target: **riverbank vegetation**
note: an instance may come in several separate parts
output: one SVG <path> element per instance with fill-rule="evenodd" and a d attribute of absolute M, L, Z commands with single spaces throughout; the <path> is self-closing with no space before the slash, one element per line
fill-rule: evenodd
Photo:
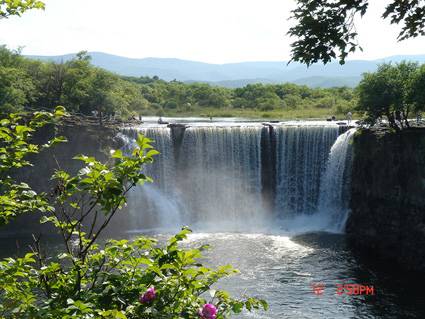
<path fill-rule="evenodd" d="M 316 89 L 288 83 L 284 84 L 251 84 L 241 88 L 231 89 L 203 83 L 185 83 L 177 81 L 166 82 L 156 77 L 122 77 L 91 65 L 89 56 L 84 52 L 80 52 L 74 59 L 61 63 L 34 61 L 21 56 L 18 51 L 12 51 L 3 46 L 0 50 L 0 106 L 3 113 L 25 110 L 50 110 L 57 105 L 65 105 L 70 113 L 78 113 L 86 115 L 98 114 L 104 116 L 114 115 L 126 119 L 133 116 L 146 115 L 194 116 L 216 117 L 227 116 L 277 118 L 321 118 L 345 114 L 355 106 L 354 91 L 349 88 Z"/>

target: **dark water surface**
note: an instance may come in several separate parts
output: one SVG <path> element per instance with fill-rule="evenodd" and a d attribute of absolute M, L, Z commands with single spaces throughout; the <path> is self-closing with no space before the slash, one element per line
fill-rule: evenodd
<path fill-rule="evenodd" d="M 324 233 L 314 233 L 290 237 L 278 235 L 250 234 L 191 234 L 189 245 L 209 243 L 214 247 L 207 255 L 210 264 L 231 264 L 242 272 L 238 275 L 223 282 L 218 286 L 232 292 L 236 296 L 245 293 L 266 299 L 270 305 L 270 309 L 267 313 L 255 314 L 245 314 L 240 318 L 425 318 L 425 300 L 422 288 L 423 280 L 413 276 L 409 278 L 405 274 L 388 272 L 376 264 L 371 264 L 363 258 L 353 256 L 346 244 L 344 235 Z M 336 284 L 353 283 L 374 286 L 375 296 L 337 295 Z M 312 285 L 316 283 L 324 283 L 324 291 L 322 295 L 313 294 Z"/>
<path fill-rule="evenodd" d="M 366 258 L 353 255 L 347 246 L 344 235 L 324 233 L 312 233 L 294 236 L 242 233 L 193 233 L 183 244 L 193 247 L 209 243 L 213 248 L 206 253 L 206 263 L 211 266 L 229 264 L 240 270 L 240 274 L 220 282 L 217 288 L 228 290 L 235 296 L 250 295 L 267 300 L 270 306 L 270 311 L 253 314 L 244 313 L 239 318 L 392 318 L 425 318 L 425 295 L 423 291 L 424 280 L 419 276 L 403 273 L 391 272 L 381 265 L 369 262 Z M 8 239 L 2 238 L 0 246 L 0 255 L 4 257 L 16 254 L 17 248 L 20 254 L 27 252 L 28 238 L 18 238 Z M 353 283 L 373 286 L 375 295 L 337 295 L 336 284 Z M 49 251 L 55 249 L 60 241 L 54 237 L 47 237 Z M 313 293 L 312 285 L 320 283 L 324 285 L 324 294 L 318 295 Z M 165 239 L 169 235 L 154 235 L 160 239 Z M 124 235 L 129 238 L 136 235 L 133 233 Z"/>

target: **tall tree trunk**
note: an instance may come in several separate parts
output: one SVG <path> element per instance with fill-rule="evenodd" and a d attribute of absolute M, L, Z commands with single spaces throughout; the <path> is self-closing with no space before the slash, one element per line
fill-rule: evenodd
<path fill-rule="evenodd" d="M 396 129 L 394 130 L 400 131 L 400 127 L 397 124 L 395 120 L 395 117 L 393 113 L 392 112 L 388 112 L 387 115 L 387 117 L 390 127 Z"/>
<path fill-rule="evenodd" d="M 410 113 L 410 107 L 407 105 L 404 112 L 403 113 L 405 123 L 406 127 L 408 127 L 409 129 L 410 125 L 408 119 L 408 117 Z"/>

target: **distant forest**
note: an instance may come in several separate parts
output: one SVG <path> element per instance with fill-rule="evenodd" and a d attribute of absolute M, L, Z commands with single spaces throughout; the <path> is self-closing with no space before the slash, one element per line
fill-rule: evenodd
<path fill-rule="evenodd" d="M 177 81 L 165 81 L 155 77 L 131 77 L 121 76 L 92 65 L 87 51 L 78 53 L 75 58 L 62 63 L 34 60 L 23 57 L 19 51 L 12 51 L 1 45 L 0 50 L 0 112 L 4 113 L 27 110 L 52 109 L 59 104 L 65 106 L 69 112 L 90 115 L 95 111 L 104 115 L 114 115 L 125 119 L 135 116 L 156 115 L 185 116 L 189 115 L 208 116 L 223 116 L 278 117 L 287 114 L 293 117 L 317 117 L 329 115 L 342 115 L 353 109 L 355 104 L 354 90 L 348 87 L 330 88 L 310 88 L 306 86 L 288 83 L 280 84 L 249 84 L 244 87 L 232 89 L 201 83 L 185 83 Z"/>

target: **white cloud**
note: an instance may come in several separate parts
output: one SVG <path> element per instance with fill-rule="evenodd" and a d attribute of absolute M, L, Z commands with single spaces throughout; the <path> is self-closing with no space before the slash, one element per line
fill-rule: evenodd
<path fill-rule="evenodd" d="M 107 0 L 46 0 L 46 11 L 40 12 L 32 11 L 19 18 L 0 21 L 0 43 L 6 44 L 10 47 L 25 46 L 24 53 L 31 54 L 53 55 L 74 52 L 81 50 L 100 51 L 136 58 L 149 57 L 172 57 L 216 63 L 268 60 L 288 60 L 290 51 L 290 39 L 285 35 L 290 24 L 287 20 L 294 5 L 292 0 L 125 0 L 118 1 Z M 418 54 L 425 53 L 425 37 L 399 43 L 395 40 L 398 28 L 382 22 L 379 17 L 383 9 L 383 2 L 372 1 L 371 11 L 358 25 L 361 43 L 366 51 L 355 54 L 352 58 L 372 59 L 397 54 Z"/>

